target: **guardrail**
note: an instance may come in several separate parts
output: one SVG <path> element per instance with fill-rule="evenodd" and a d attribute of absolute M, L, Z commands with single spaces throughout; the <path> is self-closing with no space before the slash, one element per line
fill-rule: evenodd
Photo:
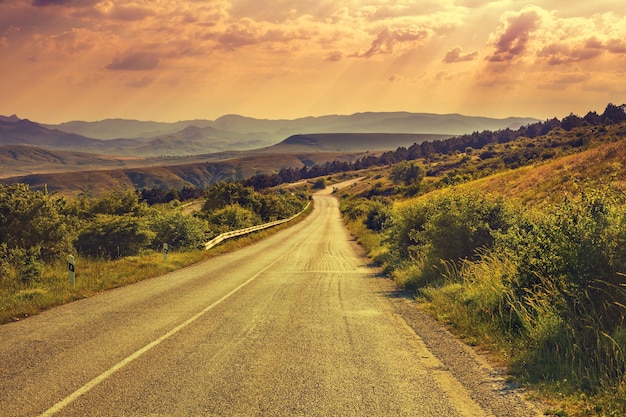
<path fill-rule="evenodd" d="M 250 233 L 268 228 L 288 222 L 297 217 L 307 210 L 310 205 L 310 201 L 302 211 L 293 216 L 289 218 L 275 221 L 238 230 L 226 232 L 219 235 L 214 238 L 208 242 L 205 243 L 205 251 L 215 246 L 223 241 L 228 239 L 234 237 Z"/>

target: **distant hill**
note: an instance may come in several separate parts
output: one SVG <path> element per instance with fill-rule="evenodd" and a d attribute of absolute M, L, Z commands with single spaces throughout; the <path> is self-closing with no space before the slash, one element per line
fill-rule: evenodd
<path fill-rule="evenodd" d="M 337 151 L 371 151 L 394 150 L 399 147 L 407 147 L 413 144 L 427 141 L 448 139 L 451 135 L 423 134 L 376 133 L 327 133 L 325 134 L 317 134 L 297 135 L 291 136 L 270 149 L 276 149 L 293 151 L 300 150 Z"/>
<path fill-rule="evenodd" d="M 441 115 L 424 113 L 392 112 L 354 113 L 348 116 L 335 115 L 302 118 L 291 120 L 266 120 L 233 115 L 223 116 L 214 121 L 206 120 L 190 120 L 171 123 L 117 119 L 110 119 L 94 122 L 73 121 L 56 125 L 44 125 L 14 116 L 0 116 L 0 145 L 28 145 L 41 147 L 46 149 L 144 157 L 194 155 L 226 151 L 258 149 L 276 144 L 288 137 L 299 135 L 325 134 L 332 133 L 438 135 L 450 136 L 477 131 L 514 128 L 536 122 L 536 119 L 514 117 L 503 119 L 464 116 L 456 114 Z M 389 137 L 380 137 L 383 141 L 382 145 L 375 143 L 375 137 L 370 135 L 371 143 L 364 147 L 371 149 L 391 149 L 404 143 L 404 139 L 391 143 L 386 142 Z M 338 148 L 326 141 L 328 148 Z"/>
<path fill-rule="evenodd" d="M 192 126 L 188 126 L 177 132 L 148 138 L 114 139 L 107 140 L 97 139 L 46 127 L 28 120 L 0 120 L 0 145 L 23 145 L 36 146 L 44 149 L 93 153 L 110 155 L 152 157 L 193 155 L 235 150 L 252 149 L 273 144 L 255 137 L 231 132 L 223 132 L 211 127 L 200 128 Z"/>
<path fill-rule="evenodd" d="M 212 126 L 213 122 L 205 120 L 194 120 L 172 123 L 118 119 L 108 119 L 96 122 L 74 121 L 67 122 L 56 125 L 43 125 L 51 129 L 57 129 L 65 132 L 78 134 L 83 136 L 100 139 L 139 138 L 147 138 L 176 133 L 191 125 L 199 128 Z"/>
<path fill-rule="evenodd" d="M 352 161 L 361 157 L 367 152 L 375 153 L 423 142 L 441 140 L 460 133 L 511 128 L 537 122 L 530 118 L 495 119 L 463 116 L 400 112 L 370 113 L 348 115 L 334 115 L 286 120 L 265 120 L 233 115 L 224 116 L 214 121 L 196 120 L 168 123 L 115 119 L 93 122 L 74 121 L 57 125 L 42 125 L 16 116 L 0 117 L 0 177 L 5 182 L 25 182 L 36 188 L 47 185 L 48 189 L 70 194 L 85 192 L 96 194 L 112 187 L 150 187 L 179 188 L 185 185 L 204 187 L 220 180 L 247 178 L 257 173 L 275 172 L 283 168 L 295 168 L 337 160 Z"/>
<path fill-rule="evenodd" d="M 165 189 L 179 189 L 185 186 L 194 186 L 203 188 L 222 180 L 232 180 L 248 178 L 259 172 L 274 172 L 286 167 L 300 168 L 306 165 L 321 164 L 337 160 L 351 161 L 363 156 L 363 153 L 347 153 L 316 152 L 312 153 L 277 154 L 273 153 L 244 156 L 212 162 L 194 162 L 185 164 L 120 168 L 116 169 L 112 168 L 93 170 L 86 169 L 69 172 L 51 172 L 17 176 L 2 179 L 2 184 L 25 183 L 36 189 L 41 189 L 45 186 L 49 191 L 71 197 L 83 193 L 94 196 L 100 195 L 112 189 L 139 189 L 157 187 Z"/>
<path fill-rule="evenodd" d="M 293 119 L 259 119 L 237 115 L 226 115 L 214 120 L 189 120 L 170 123 L 117 119 L 109 119 L 92 122 L 73 121 L 56 125 L 45 125 L 45 127 L 88 137 L 107 140 L 121 138 L 148 138 L 177 133 L 190 126 L 201 128 L 211 127 L 223 131 L 245 135 L 251 135 L 258 139 L 275 143 L 289 136 L 297 134 L 326 133 L 411 133 L 456 135 L 486 130 L 514 129 L 540 120 L 524 117 L 512 117 L 500 119 L 449 114 L 414 113 L 406 112 L 367 112 L 348 115 L 331 115 L 316 117 L 308 117 Z"/>
<path fill-rule="evenodd" d="M 60 172 L 86 170 L 90 167 L 97 167 L 101 169 L 116 168 L 142 163 L 141 159 L 129 157 L 117 157 L 105 155 L 66 151 L 54 151 L 32 146 L 20 145 L 6 145 L 0 147 L 0 178 L 30 174 L 34 172 Z"/>

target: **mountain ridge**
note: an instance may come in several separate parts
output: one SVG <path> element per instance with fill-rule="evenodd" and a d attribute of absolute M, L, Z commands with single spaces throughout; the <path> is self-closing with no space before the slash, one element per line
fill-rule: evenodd
<path fill-rule="evenodd" d="M 468 116 L 456 113 L 442 114 L 398 111 L 396 112 L 361 112 L 348 115 L 333 115 L 309 116 L 293 119 L 261 119 L 234 114 L 223 115 L 214 120 L 202 119 L 183 120 L 176 122 L 164 122 L 142 121 L 130 119 L 107 119 L 92 122 L 74 121 L 57 124 L 41 124 L 46 127 L 93 138 L 106 140 L 122 138 L 144 138 L 175 133 L 189 126 L 195 126 L 201 128 L 209 127 L 241 134 L 262 134 L 276 142 L 288 136 L 301 133 L 431 133 L 455 135 L 484 130 L 498 130 L 508 128 L 513 128 L 540 121 L 536 118 L 512 116 L 505 118 L 494 118 L 479 116 Z"/>

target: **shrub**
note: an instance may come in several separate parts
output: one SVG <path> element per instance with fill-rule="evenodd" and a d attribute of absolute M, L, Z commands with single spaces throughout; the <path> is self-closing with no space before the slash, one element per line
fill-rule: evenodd
<path fill-rule="evenodd" d="M 139 254 L 141 250 L 148 248 L 156 234 L 150 230 L 148 222 L 145 218 L 140 218 L 128 215 L 120 216 L 105 214 L 100 214 L 95 217 L 93 221 L 83 228 L 79 235 L 75 244 L 76 250 L 83 255 L 89 256 L 111 258 L 118 258 L 124 256 L 133 256 Z"/>
<path fill-rule="evenodd" d="M 418 260 L 423 264 L 422 275 L 418 280 L 423 284 L 428 284 L 440 275 L 442 262 L 448 261 L 457 264 L 466 259 L 476 259 L 478 251 L 493 247 L 497 235 L 506 231 L 509 226 L 510 210 L 502 199 L 488 197 L 475 193 L 454 193 L 436 195 L 427 200 L 421 199 L 395 211 L 391 220 L 387 239 L 392 257 L 400 264 L 408 259 Z"/>
<path fill-rule="evenodd" d="M 257 214 L 250 210 L 242 207 L 237 204 L 232 204 L 218 210 L 212 211 L 208 217 L 209 224 L 210 222 L 218 232 L 223 232 L 231 230 L 235 230 L 249 227 L 261 223 L 261 219 Z"/>
<path fill-rule="evenodd" d="M 383 230 L 384 227 L 391 215 L 391 210 L 389 202 L 381 201 L 374 201 L 369 204 L 364 222 L 364 223 L 368 229 L 379 232 Z"/>
<path fill-rule="evenodd" d="M 9 186 L 0 186 L 0 242 L 5 243 L 8 249 L 21 249 L 38 247 L 38 255 L 42 261 L 52 261 L 70 252 L 72 246 L 71 242 L 75 221 L 64 213 L 65 205 L 65 200 L 50 197 L 47 192 L 30 190 L 29 186 L 24 184 L 17 184 Z"/>
<path fill-rule="evenodd" d="M 152 247 L 157 250 L 163 243 L 167 243 L 173 249 L 191 249 L 201 247 L 206 240 L 206 235 L 208 231 L 207 223 L 199 218 L 176 211 L 168 210 L 155 213 L 149 222 L 150 228 L 155 234 Z"/>
<path fill-rule="evenodd" d="M 312 187 L 314 189 L 325 189 L 327 185 L 327 182 L 325 178 L 318 178 L 314 183 Z"/>

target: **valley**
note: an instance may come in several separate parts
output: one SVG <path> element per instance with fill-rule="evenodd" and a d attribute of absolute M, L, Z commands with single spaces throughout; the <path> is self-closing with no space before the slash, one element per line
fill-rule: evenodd
<path fill-rule="evenodd" d="M 492 119 L 465 116 L 396 112 L 392 113 L 362 113 L 345 116 L 312 117 L 292 120 L 261 120 L 234 115 L 224 116 L 214 121 L 198 120 L 164 123 L 112 119 L 95 122 L 70 122 L 57 125 L 44 125 L 14 116 L 0 116 L 0 181 L 9 184 L 18 182 L 28 184 L 35 189 L 46 187 L 49 191 L 68 196 L 97 195 L 109 189 L 138 189 L 155 187 L 178 189 L 186 186 L 202 188 L 223 180 L 242 180 L 260 173 L 273 174 L 284 168 L 296 169 L 338 161 L 353 162 L 365 157 L 427 141 L 445 140 L 455 133 L 491 128 L 514 128 L 536 120 L 527 118 Z"/>

